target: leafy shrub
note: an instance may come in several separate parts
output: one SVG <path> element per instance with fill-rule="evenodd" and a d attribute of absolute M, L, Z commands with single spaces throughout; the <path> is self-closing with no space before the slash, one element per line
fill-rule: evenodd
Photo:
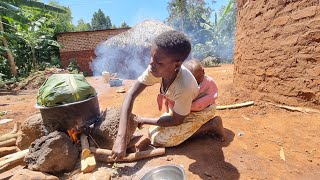
<path fill-rule="evenodd" d="M 76 74 L 80 73 L 80 67 L 77 62 L 76 58 L 73 58 L 69 59 L 69 61 L 70 62 L 67 68 L 68 71 L 74 74 Z"/>

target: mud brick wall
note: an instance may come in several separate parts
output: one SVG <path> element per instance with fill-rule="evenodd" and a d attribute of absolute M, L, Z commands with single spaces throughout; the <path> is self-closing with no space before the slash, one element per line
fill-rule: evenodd
<path fill-rule="evenodd" d="M 236 30 L 234 84 L 239 90 L 243 90 L 250 95 L 252 99 L 258 99 L 295 106 L 305 106 L 320 109 L 320 0 L 237 0 L 238 9 Z"/>
<path fill-rule="evenodd" d="M 69 64 L 71 59 L 76 59 L 77 64 L 80 66 L 80 71 L 81 71 L 88 75 L 92 75 L 92 72 L 88 64 L 96 57 L 94 52 L 96 47 L 99 43 L 104 41 L 118 34 L 128 30 L 130 28 L 121 28 L 123 29 L 118 29 L 98 30 L 94 31 L 76 32 L 71 32 L 61 33 L 57 34 L 57 41 L 63 46 L 60 50 L 60 55 L 62 68 L 66 68 Z"/>

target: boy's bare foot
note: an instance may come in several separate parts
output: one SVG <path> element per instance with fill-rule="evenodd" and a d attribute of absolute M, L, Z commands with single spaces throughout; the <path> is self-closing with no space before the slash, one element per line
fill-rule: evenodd
<path fill-rule="evenodd" d="M 213 130 L 208 133 L 214 138 L 214 139 L 222 142 L 225 141 L 225 134 L 223 125 L 222 120 L 220 116 L 216 116 L 211 120 L 210 121 L 213 128 Z"/>
<path fill-rule="evenodd" d="M 195 138 L 204 136 L 205 135 L 209 135 L 215 139 L 216 140 L 220 141 L 224 141 L 225 139 L 225 134 L 223 125 L 222 120 L 220 116 L 216 116 L 210 120 L 201 127 L 198 131 L 193 134 L 191 138 Z"/>

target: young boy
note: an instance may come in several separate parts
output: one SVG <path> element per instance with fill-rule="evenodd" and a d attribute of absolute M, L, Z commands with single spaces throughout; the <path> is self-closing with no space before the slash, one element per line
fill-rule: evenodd
<path fill-rule="evenodd" d="M 196 80 L 199 86 L 199 92 L 196 98 L 192 101 L 191 111 L 200 111 L 213 104 L 215 104 L 215 100 L 217 99 L 218 95 L 218 89 L 216 84 L 212 78 L 206 75 L 205 74 L 204 70 L 199 60 L 194 59 L 188 61 L 184 63 L 185 67 L 192 73 Z"/>
<path fill-rule="evenodd" d="M 191 44 L 187 37 L 182 33 L 177 31 L 172 30 L 163 33 L 156 37 L 151 49 L 151 57 L 149 66 L 133 85 L 128 92 L 124 100 L 121 110 L 119 126 L 117 137 L 113 146 L 112 151 L 113 155 L 110 157 L 116 160 L 125 156 L 127 145 L 126 140 L 128 120 L 131 113 L 135 98 L 147 87 L 161 82 L 160 94 L 158 96 L 158 102 L 162 104 L 161 99 L 165 99 L 169 105 L 170 111 L 157 118 L 151 118 L 139 117 L 137 121 L 141 124 L 155 125 L 149 129 L 149 137 L 153 145 L 158 146 L 170 147 L 178 145 L 193 135 L 201 134 L 209 132 L 213 129 L 216 133 L 218 129 L 223 131 L 222 120 L 210 119 L 214 116 L 215 110 L 215 106 L 210 106 L 199 112 L 191 112 L 191 105 L 193 100 L 197 95 L 199 90 L 197 82 L 190 71 L 185 68 L 182 64 L 189 54 L 191 50 Z"/>

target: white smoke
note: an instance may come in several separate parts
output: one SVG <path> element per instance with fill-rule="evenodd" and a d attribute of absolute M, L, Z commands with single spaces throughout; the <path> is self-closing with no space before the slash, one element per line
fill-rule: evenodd
<path fill-rule="evenodd" d="M 117 73 L 118 78 L 131 79 L 136 79 L 145 70 L 149 63 L 150 59 L 150 50 L 152 42 L 156 36 L 164 32 L 173 29 L 169 27 L 158 21 L 152 20 L 147 20 L 138 24 L 134 27 L 127 31 L 111 38 L 106 41 L 101 43 L 97 46 L 95 51 L 96 57 L 90 65 L 92 71 L 94 76 L 100 76 L 103 71 L 107 71 L 111 73 Z"/>

